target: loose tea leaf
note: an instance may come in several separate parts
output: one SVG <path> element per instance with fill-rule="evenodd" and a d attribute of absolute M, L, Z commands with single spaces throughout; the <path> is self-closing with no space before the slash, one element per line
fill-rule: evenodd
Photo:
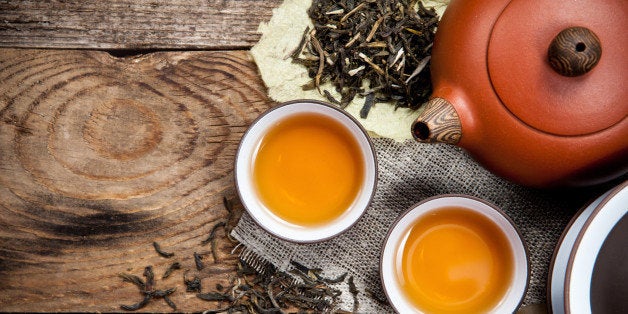
<path fill-rule="evenodd" d="M 207 238 L 200 243 L 205 246 L 207 243 L 211 243 L 211 253 L 215 264 L 219 261 L 217 249 L 217 245 L 216 234 L 217 230 L 222 227 L 226 234 L 228 239 L 233 242 L 238 242 L 231 238 L 230 234 L 233 227 L 230 223 L 232 222 L 234 214 L 234 210 L 232 202 L 225 197 L 223 197 L 223 204 L 228 213 L 228 217 L 224 220 L 219 221 L 212 227 L 210 232 Z"/>
<path fill-rule="evenodd" d="M 352 276 L 350 276 L 348 280 L 349 290 L 353 297 L 354 301 L 353 312 L 355 313 L 358 311 L 359 307 L 359 302 L 357 297 L 359 292 L 354 282 L 354 277 Z"/>
<path fill-rule="evenodd" d="M 175 288 L 171 288 L 166 290 L 156 290 L 151 294 L 155 297 L 165 297 L 171 294 L 176 291 L 176 286 Z"/>
<path fill-rule="evenodd" d="M 227 238 L 228 239 L 233 243 L 240 243 L 235 239 L 231 236 L 231 232 L 237 223 L 237 219 L 235 219 L 236 215 L 236 211 L 234 210 L 234 206 L 232 201 L 227 199 L 226 197 L 223 197 L 223 204 L 228 213 L 228 215 L 226 219 L 226 223 L 224 227 Z"/>
<path fill-rule="evenodd" d="M 347 275 L 346 272 L 342 274 L 336 278 L 330 279 L 331 278 L 326 278 L 320 275 L 322 273 L 322 269 L 318 268 L 310 268 L 298 262 L 291 260 L 290 263 L 293 267 L 294 266 L 296 271 L 294 273 L 301 277 L 306 281 L 310 282 L 319 281 L 329 284 L 333 284 L 338 283 L 344 281 Z"/>
<path fill-rule="evenodd" d="M 207 310 L 203 313 L 286 313 L 294 311 L 303 312 L 332 312 L 341 311 L 336 308 L 341 291 L 330 286 L 346 281 L 347 273 L 342 274 L 336 278 L 326 278 L 321 275 L 324 270 L 316 268 L 310 268 L 296 261 L 291 261 L 292 271 L 300 280 L 283 271 L 279 271 L 274 265 L 253 259 L 251 265 L 243 258 L 238 258 L 236 277 L 226 287 L 219 283 L 215 285 L 216 291 L 203 292 L 200 278 L 195 275 L 191 278 L 187 277 L 187 269 L 183 274 L 183 282 L 186 288 L 186 292 L 194 292 L 198 298 L 206 301 L 219 302 L 220 309 Z M 176 287 L 163 290 L 156 290 L 155 274 L 152 266 L 146 266 L 143 273 L 144 279 L 132 274 L 121 273 L 117 275 L 125 282 L 129 282 L 138 287 L 142 300 L 134 304 L 119 306 L 126 311 L 135 311 L 143 308 L 153 299 L 163 299 L 169 307 L 176 311 L 178 306 L 169 297 L 176 291 Z M 212 228 L 208 240 L 203 243 L 216 241 L 216 231 L 222 226 L 227 232 L 231 227 L 232 218 L 217 222 Z M 173 262 L 165 271 L 162 279 L 169 277 L 174 270 L 181 269 L 182 265 L 178 262 Z M 201 254 L 194 252 L 194 260 L 198 270 L 203 269 L 202 258 Z M 223 197 L 224 206 L 232 216 L 233 211 L 233 204 Z M 175 254 L 162 251 L 155 241 L 153 245 L 158 253 Z"/>
<path fill-rule="evenodd" d="M 204 268 L 204 265 L 202 261 L 203 257 L 199 254 L 196 252 L 193 253 L 196 268 L 200 271 L 201 270 Z"/>
<path fill-rule="evenodd" d="M 374 93 L 370 93 L 365 97 L 365 101 L 364 105 L 360 111 L 360 117 L 364 119 L 367 118 L 369 112 L 371 108 L 375 103 L 375 95 Z"/>
<path fill-rule="evenodd" d="M 199 293 L 195 296 L 203 300 L 210 301 L 233 301 L 233 298 L 232 298 L 228 295 L 216 292 L 210 292 L 206 293 Z"/>
<path fill-rule="evenodd" d="M 201 281 L 199 277 L 195 276 L 190 280 L 188 280 L 186 276 L 187 272 L 186 270 L 183 275 L 184 284 L 186 285 L 186 291 L 189 292 L 196 292 L 200 293 L 201 291 Z"/>
<path fill-rule="evenodd" d="M 146 290 L 144 281 L 140 278 L 137 276 L 124 273 L 121 273 L 117 275 L 123 279 L 123 281 L 129 282 L 134 284 L 141 290 Z"/>
<path fill-rule="evenodd" d="M 155 290 L 155 284 L 153 268 L 150 265 L 145 267 L 143 274 L 146 279 L 145 282 L 137 276 L 123 273 L 117 275 L 123 279 L 123 281 L 132 283 L 138 287 L 140 292 L 144 295 L 143 300 L 131 305 L 120 305 L 120 308 L 127 311 L 133 311 L 138 310 L 146 306 L 153 298 L 163 298 L 169 306 L 176 310 L 176 305 L 167 297 L 175 291 L 177 287 L 164 290 Z"/>
<path fill-rule="evenodd" d="M 146 278 L 145 289 L 147 291 L 152 291 L 154 288 L 154 274 L 152 270 L 152 266 L 146 266 L 143 274 Z"/>
<path fill-rule="evenodd" d="M 230 302 L 229 306 L 221 309 L 207 311 L 207 313 L 219 313 L 223 311 L 238 311 L 258 313 L 285 313 L 297 310 L 301 312 L 330 312 L 335 309 L 334 307 L 341 292 L 329 286 L 323 279 L 319 279 L 315 274 L 321 271 L 320 269 L 311 269 L 295 261 L 290 262 L 299 273 L 308 278 L 308 282 L 299 282 L 287 273 L 280 271 L 270 264 L 257 264 L 259 271 L 247 263 L 244 259 L 240 258 L 238 262 L 238 275 L 232 287 L 221 291 L 215 291 L 197 294 L 198 298 L 209 301 Z M 341 276 L 344 280 L 346 274 Z"/>
<path fill-rule="evenodd" d="M 240 261 L 237 266 L 237 272 L 238 276 L 242 277 L 250 275 L 254 275 L 258 274 L 258 272 L 246 262 Z"/>
<path fill-rule="evenodd" d="M 222 291 L 224 288 L 224 286 L 222 284 L 218 283 L 216 284 L 216 288 L 218 291 Z"/>
<path fill-rule="evenodd" d="M 318 275 L 316 275 L 318 279 L 326 283 L 331 284 L 339 283 L 344 281 L 348 273 L 346 272 L 335 278 L 325 278 L 317 274 Z"/>
<path fill-rule="evenodd" d="M 397 106 L 415 109 L 428 100 L 432 89 L 429 65 L 431 50 L 439 17 L 433 9 L 426 9 L 419 0 L 365 0 L 361 1 L 347 0 L 314 0 L 308 14 L 314 25 L 314 29 L 305 31 L 299 46 L 292 55 L 293 62 L 306 66 L 313 82 L 302 87 L 306 89 L 317 88 L 331 103 L 338 103 L 342 108 L 353 100 L 356 95 L 369 96 L 360 114 L 365 118 L 371 108 L 377 101 L 395 101 Z M 343 98 L 339 101 L 335 100 L 328 91 L 320 91 L 320 85 L 328 81 L 332 82 L 336 90 Z"/>
<path fill-rule="evenodd" d="M 214 240 L 216 231 L 221 227 L 225 227 L 226 223 L 226 221 L 222 220 L 224 221 L 220 221 L 213 226 L 207 238 L 200 243 L 203 245 L 207 245 L 205 244 L 209 243 Z"/>
<path fill-rule="evenodd" d="M 164 273 L 162 277 L 162 279 L 168 278 L 173 271 L 176 270 L 181 269 L 181 264 L 178 262 L 173 262 Z"/>
<path fill-rule="evenodd" d="M 175 311 L 177 310 L 177 306 L 176 305 L 168 296 L 165 296 L 163 297 L 165 302 Z"/>
<path fill-rule="evenodd" d="M 164 257 L 169 258 L 175 255 L 173 254 L 175 253 L 171 253 L 165 252 L 163 251 L 160 246 L 157 242 L 153 242 L 153 245 L 155 250 L 159 255 Z"/>
<path fill-rule="evenodd" d="M 146 306 L 151 299 L 152 298 L 151 295 L 147 294 L 146 294 L 143 299 L 139 302 L 131 305 L 120 305 L 120 308 L 127 311 L 134 311 L 142 308 Z"/>

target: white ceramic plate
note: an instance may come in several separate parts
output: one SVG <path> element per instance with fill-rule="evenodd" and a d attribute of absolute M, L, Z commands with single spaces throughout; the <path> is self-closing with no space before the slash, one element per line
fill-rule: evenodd
<path fill-rule="evenodd" d="M 612 230 L 628 212 L 628 180 L 600 196 L 578 213 L 571 221 L 561 237 L 550 267 L 548 299 L 552 312 L 556 314 L 573 313 L 592 313 L 591 298 L 591 288 L 594 271 L 601 249 Z"/>
<path fill-rule="evenodd" d="M 565 314 L 564 301 L 565 297 L 564 292 L 564 286 L 566 271 L 570 254 L 576 239 L 586 220 L 590 217 L 594 210 L 602 201 L 606 197 L 610 194 L 610 190 L 596 199 L 591 203 L 578 212 L 570 222 L 561 237 L 550 266 L 550 271 L 548 280 L 549 284 L 548 290 L 550 294 L 548 299 L 550 303 L 553 314 Z"/>
<path fill-rule="evenodd" d="M 568 262 L 565 281 L 565 309 L 567 313 L 591 313 L 591 285 L 596 261 L 599 257 L 599 253 L 607 237 L 613 228 L 628 212 L 628 180 L 612 191 L 607 198 L 598 205 L 584 225 L 577 237 Z M 625 250 L 625 247 L 617 249 Z"/>

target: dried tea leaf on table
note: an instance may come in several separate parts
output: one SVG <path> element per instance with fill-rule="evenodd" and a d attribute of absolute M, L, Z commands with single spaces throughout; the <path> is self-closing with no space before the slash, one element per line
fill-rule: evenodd
<path fill-rule="evenodd" d="M 306 68 L 298 64 L 293 63 L 290 56 L 299 45 L 306 27 L 314 28 L 306 12 L 311 5 L 311 1 L 303 0 L 286 0 L 274 11 L 270 22 L 260 24 L 258 31 L 263 34 L 260 41 L 251 49 L 251 53 L 260 71 L 263 80 L 268 88 L 269 95 L 273 100 L 282 102 L 297 99 L 314 99 L 331 102 L 325 95 L 321 95 L 316 89 L 303 91 L 301 87 L 311 81 Z M 398 108 L 396 111 L 394 102 L 384 103 L 378 103 L 372 107 L 367 119 L 360 119 L 360 113 L 365 99 L 353 100 L 346 108 L 346 111 L 353 115 L 373 135 L 390 138 L 400 141 L 411 139 L 410 126 L 420 112 L 420 109 L 416 111 L 405 108 Z M 440 16 L 448 1 L 423 1 L 425 7 L 434 7 Z M 337 93 L 331 83 L 321 84 L 321 90 L 328 90 L 332 97 L 341 100 L 341 95 Z"/>

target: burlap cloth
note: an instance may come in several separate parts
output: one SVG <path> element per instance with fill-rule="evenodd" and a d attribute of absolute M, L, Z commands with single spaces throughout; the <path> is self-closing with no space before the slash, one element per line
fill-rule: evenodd
<path fill-rule="evenodd" d="M 379 257 L 384 238 L 398 215 L 419 201 L 431 196 L 450 193 L 472 195 L 488 201 L 500 207 L 512 219 L 523 236 L 529 251 L 530 268 L 529 287 L 524 299 L 524 305 L 545 302 L 548 269 L 554 249 L 561 234 L 571 218 L 587 201 L 603 192 L 608 187 L 598 187 L 575 191 L 550 191 L 527 188 L 502 179 L 487 171 L 459 148 L 444 144 L 422 144 L 411 141 L 400 143 L 389 139 L 375 138 L 374 143 L 377 152 L 379 175 L 377 190 L 372 203 L 360 221 L 345 233 L 330 240 L 313 244 L 296 244 L 277 239 L 263 230 L 245 213 L 231 234 L 247 247 L 245 254 L 249 259 L 253 256 L 271 263 L 282 270 L 288 270 L 292 259 L 312 268 L 322 268 L 326 277 L 334 277 L 345 272 L 353 275 L 359 292 L 359 313 L 380 313 L 393 312 L 392 308 L 370 297 L 366 291 L 372 291 L 379 298 L 386 300 L 381 287 L 379 271 Z M 344 282 L 333 287 L 343 290 L 341 308 L 347 310 L 353 309 L 353 298 Z"/>

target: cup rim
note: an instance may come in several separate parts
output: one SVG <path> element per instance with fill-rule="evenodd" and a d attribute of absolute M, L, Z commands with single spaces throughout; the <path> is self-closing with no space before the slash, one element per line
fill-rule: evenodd
<path fill-rule="evenodd" d="M 347 112 L 331 104 L 322 101 L 311 99 L 298 99 L 280 103 L 270 108 L 263 112 L 255 119 L 250 124 L 242 136 L 238 145 L 235 156 L 234 171 L 234 180 L 237 193 L 245 209 L 256 224 L 269 233 L 276 237 L 289 242 L 296 243 L 316 243 L 325 241 L 338 236 L 346 232 L 358 222 L 371 204 L 376 193 L 379 177 L 379 173 L 377 155 L 371 138 L 366 130 L 357 119 Z M 351 223 L 339 230 L 322 237 L 307 239 L 296 239 L 278 232 L 267 226 L 254 215 L 245 201 L 241 192 L 241 187 L 238 178 L 239 171 L 237 166 L 239 157 L 242 151 L 242 146 L 243 140 L 253 131 L 256 124 L 266 116 L 279 109 L 296 104 L 310 104 L 329 108 L 341 114 L 350 120 L 359 130 L 359 134 L 362 134 L 369 146 L 360 145 L 362 151 L 367 153 L 363 155 L 372 156 L 373 164 L 373 184 L 370 190 L 364 189 L 369 196 L 363 207 L 357 209 L 361 212 L 355 217 Z M 340 124 L 346 125 L 345 121 Z"/>
<path fill-rule="evenodd" d="M 397 305 L 392 302 L 389 292 L 386 287 L 383 268 L 385 251 L 386 246 L 393 231 L 400 221 L 418 207 L 423 204 L 437 199 L 448 198 L 464 198 L 480 202 L 489 207 L 505 219 L 511 225 L 517 236 L 516 238 L 521 242 L 525 259 L 525 283 L 523 290 L 515 308 L 516 311 L 522 304 L 529 287 L 530 270 L 530 260 L 528 247 L 520 231 L 514 222 L 502 209 L 491 203 L 478 197 L 463 194 L 453 193 L 432 196 L 424 199 L 412 205 L 398 216 L 394 222 L 390 227 L 382 243 L 380 257 L 379 268 L 380 278 L 382 285 L 383 291 L 391 306 L 398 313 L 400 312 Z M 498 225 L 499 229 L 503 231 L 502 227 Z M 420 313 L 421 310 L 415 309 Z"/>

